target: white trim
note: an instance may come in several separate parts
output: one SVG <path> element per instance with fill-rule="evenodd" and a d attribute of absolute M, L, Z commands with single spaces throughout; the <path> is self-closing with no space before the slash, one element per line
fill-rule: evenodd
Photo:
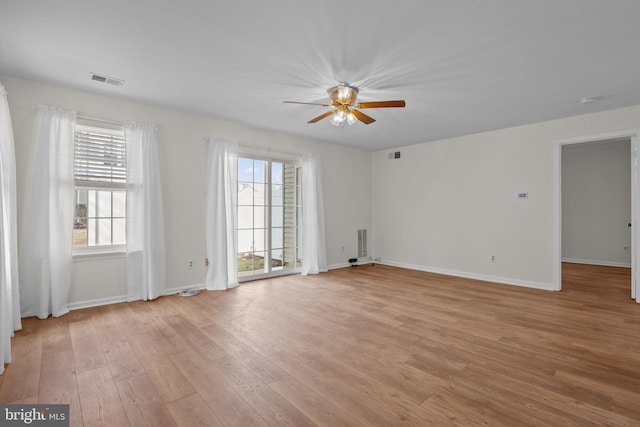
<path fill-rule="evenodd" d="M 587 260 L 577 259 L 573 259 L 563 258 L 562 261 L 564 263 L 570 263 L 590 265 L 616 267 L 631 268 L 633 264 L 629 263 L 625 263 L 606 261 Z"/>
<path fill-rule="evenodd" d="M 364 265 L 370 265 L 378 263 L 382 264 L 382 262 L 380 261 L 376 261 L 373 259 L 367 258 L 361 257 L 363 258 L 359 258 L 357 262 L 353 264 L 349 263 L 342 263 L 330 265 L 328 266 L 328 270 L 330 270 L 342 268 L 349 267 L 353 265 L 357 266 Z"/>
<path fill-rule="evenodd" d="M 632 130 L 612 131 L 612 132 L 589 135 L 567 138 L 556 141 L 557 144 L 564 145 L 581 144 L 579 143 L 592 142 L 603 141 L 622 138 L 631 138 L 639 133 L 640 133 L 640 129 L 630 129 Z"/>
<path fill-rule="evenodd" d="M 73 262 L 100 259 L 109 259 L 126 258 L 126 245 L 106 245 L 104 246 L 97 246 L 75 247 L 72 256 Z"/>
<path fill-rule="evenodd" d="M 603 141 L 621 138 L 631 138 L 631 180 L 632 230 L 631 243 L 632 267 L 631 296 L 640 304 L 640 284 L 637 269 L 640 262 L 640 228 L 636 226 L 640 217 L 638 210 L 639 173 L 636 159 L 639 141 L 640 129 L 630 129 L 561 139 L 555 142 L 554 165 L 555 219 L 554 224 L 556 259 L 554 263 L 554 290 L 562 290 L 562 196 L 561 192 L 562 180 L 561 162 L 563 146 L 588 142 Z"/>
<path fill-rule="evenodd" d="M 239 275 L 238 278 L 239 283 L 242 283 L 256 280 L 267 279 L 276 277 L 280 277 L 290 275 L 300 274 L 302 269 L 300 266 L 295 268 L 279 270 L 273 270 L 269 273 L 264 273 L 260 274 L 250 275 L 243 276 Z"/>
<path fill-rule="evenodd" d="M 348 267 L 351 265 L 347 263 L 341 263 L 339 264 L 328 265 L 328 270 L 338 269 Z"/>
<path fill-rule="evenodd" d="M 639 265 L 640 255 L 640 228 L 637 227 L 639 216 L 640 218 L 638 194 L 639 187 L 638 154 L 639 144 L 638 135 L 640 130 L 631 136 L 631 191 L 632 195 L 631 200 L 632 207 L 631 220 L 632 225 L 631 248 L 632 278 L 631 289 L 631 298 L 636 300 L 637 303 L 640 303 L 640 284 L 637 269 Z"/>
<path fill-rule="evenodd" d="M 552 283 L 547 283 L 527 281 L 512 278 L 508 278 L 497 276 L 493 276 L 439 268 L 426 266 L 416 265 L 393 261 L 383 260 L 379 261 L 372 261 L 372 263 L 397 267 L 420 271 L 439 274 L 476 280 L 503 284 L 531 288 L 550 291 L 555 291 L 554 287 Z"/>
<path fill-rule="evenodd" d="M 554 260 L 553 271 L 553 275 L 554 279 L 553 288 L 556 291 L 561 291 L 562 287 L 562 202 L 561 187 L 562 189 L 561 171 L 562 149 L 563 144 L 561 142 L 557 142 L 555 147 L 554 160 L 554 195 L 555 211 L 553 228 L 555 243 L 555 255 Z"/>
<path fill-rule="evenodd" d="M 238 155 L 245 154 L 251 156 L 261 156 L 265 160 L 276 160 L 289 161 L 302 164 L 303 153 L 291 152 L 265 147 L 255 146 L 238 143 Z"/>
<path fill-rule="evenodd" d="M 238 157 L 251 158 L 251 159 L 268 161 L 285 162 L 300 166 L 302 165 L 302 156 L 299 156 L 282 152 L 275 150 L 244 146 L 240 145 L 238 148 Z"/>
<path fill-rule="evenodd" d="M 127 295 L 121 295 L 123 296 L 118 296 L 95 299 L 70 303 L 68 305 L 69 310 L 75 310 L 107 305 L 119 303 L 123 302 L 127 302 Z M 173 295 L 178 293 L 181 291 L 194 288 L 201 290 L 205 289 L 205 283 L 195 284 L 171 288 L 166 290 L 163 296 Z"/>
<path fill-rule="evenodd" d="M 71 303 L 67 305 L 69 310 L 75 310 L 107 305 L 119 303 L 128 301 L 126 295 L 121 296 L 109 297 Z"/>
<path fill-rule="evenodd" d="M 182 291 L 195 288 L 199 290 L 203 290 L 206 289 L 206 285 L 203 283 L 199 283 L 201 284 L 195 284 L 176 287 L 170 288 L 165 290 L 163 296 L 166 296 L 176 294 Z"/>

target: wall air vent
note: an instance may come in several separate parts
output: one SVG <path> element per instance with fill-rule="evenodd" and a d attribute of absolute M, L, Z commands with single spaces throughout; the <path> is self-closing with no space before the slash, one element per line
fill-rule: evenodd
<path fill-rule="evenodd" d="M 124 80 L 106 76 L 94 73 L 91 73 L 91 80 L 104 83 L 110 84 L 116 86 L 122 86 L 125 82 Z"/>
<path fill-rule="evenodd" d="M 401 152 L 399 151 L 395 151 L 397 152 L 392 152 L 388 154 L 388 159 L 400 159 L 401 157 Z"/>

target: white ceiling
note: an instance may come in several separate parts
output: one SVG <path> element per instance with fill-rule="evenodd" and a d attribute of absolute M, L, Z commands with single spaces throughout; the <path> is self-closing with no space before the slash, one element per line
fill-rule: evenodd
<path fill-rule="evenodd" d="M 552 119 L 640 104 L 640 38 L 639 34 L 640 0 L 328 0 L 312 2 L 297 0 L 102 0 L 0 0 L 0 74 L 22 77 L 201 114 L 255 126 L 372 150 L 377 150 Z M 327 119 L 312 125 L 305 122 L 323 112 L 323 107 L 285 104 L 281 101 L 327 102 L 326 88 L 345 81 L 360 88 L 359 101 L 406 99 L 407 108 L 365 110 L 378 121 L 368 126 L 360 123 L 336 129 Z M 119 88 L 89 80 L 90 71 L 127 81 Z M 596 103 L 582 105 L 580 97 L 600 97 Z"/>

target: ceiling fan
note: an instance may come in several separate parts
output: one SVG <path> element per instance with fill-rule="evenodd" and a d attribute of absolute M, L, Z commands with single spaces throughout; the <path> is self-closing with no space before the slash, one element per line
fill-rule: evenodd
<path fill-rule="evenodd" d="M 357 109 L 377 108 L 404 107 L 406 105 L 404 100 L 379 101 L 356 103 L 356 99 L 359 91 L 358 88 L 344 83 L 326 90 L 332 102 L 330 104 L 289 101 L 282 101 L 286 103 L 312 105 L 316 105 L 326 107 L 332 107 L 332 109 L 308 121 L 307 123 L 315 123 L 327 117 L 332 116 L 330 123 L 337 126 L 343 125 L 346 121 L 350 126 L 358 120 L 367 125 L 372 123 L 376 120 Z"/>

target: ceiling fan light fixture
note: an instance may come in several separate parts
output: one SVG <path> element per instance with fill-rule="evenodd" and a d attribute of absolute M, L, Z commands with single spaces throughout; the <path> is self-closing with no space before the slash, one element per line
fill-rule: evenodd
<path fill-rule="evenodd" d="M 331 104 L 288 101 L 283 101 L 286 103 L 315 105 L 326 107 L 331 107 L 328 111 L 308 121 L 307 123 L 315 123 L 330 116 L 330 123 L 335 126 L 343 126 L 346 121 L 350 126 L 358 121 L 368 125 L 376 121 L 375 119 L 361 112 L 360 109 L 405 107 L 405 100 L 379 101 L 373 101 L 356 103 L 359 89 L 344 83 L 328 89 L 327 92 L 331 100 Z"/>
<path fill-rule="evenodd" d="M 358 88 L 351 86 L 347 84 L 342 84 L 331 88 L 327 91 L 331 99 L 335 103 L 346 105 L 352 105 L 356 100 L 358 93 Z"/>
<path fill-rule="evenodd" d="M 349 124 L 353 124 L 352 123 L 350 116 L 353 116 L 353 114 L 347 109 L 340 109 L 334 113 L 332 118 L 329 122 L 335 126 L 339 126 L 344 125 L 344 124 L 346 120 Z M 355 115 L 353 118 L 354 122 L 355 120 Z"/>
<path fill-rule="evenodd" d="M 350 90 L 351 89 L 345 86 L 341 86 L 343 87 L 339 87 L 338 95 L 338 99 L 342 101 L 343 100 L 347 99 L 349 96 Z"/>

